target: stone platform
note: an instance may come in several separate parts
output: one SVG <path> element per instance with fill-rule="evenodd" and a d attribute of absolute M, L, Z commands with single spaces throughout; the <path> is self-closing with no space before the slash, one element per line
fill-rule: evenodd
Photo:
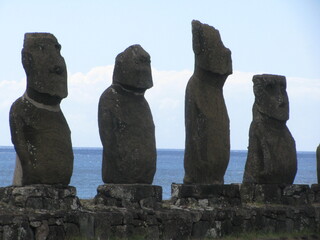
<path fill-rule="evenodd" d="M 158 207 L 161 203 L 162 199 L 162 187 L 153 185 L 143 184 L 106 184 L 100 185 L 97 189 L 97 194 L 95 197 L 95 204 L 102 204 L 106 206 L 111 206 L 133 208 L 149 208 L 153 209 Z"/>
<path fill-rule="evenodd" d="M 236 206 L 241 204 L 241 200 L 240 196 L 239 185 L 237 184 L 232 184 L 224 185 L 218 184 L 214 185 L 186 184 L 172 184 L 171 186 L 172 200 L 174 204 L 178 206 L 187 205 L 196 205 L 204 207 L 211 206 Z"/>
<path fill-rule="evenodd" d="M 33 185 L 29 185 L 20 187 L 12 186 L 0 188 L 0 201 L 9 205 L 22 208 L 42 209 L 49 210 L 77 210 L 80 206 L 79 200 L 76 194 L 76 188 L 72 186 L 52 185 L 48 185 L 37 184 Z"/>
<path fill-rule="evenodd" d="M 296 205 L 303 205 L 307 204 L 320 203 L 320 185 L 314 184 L 310 187 L 309 185 L 297 184 L 292 184 L 288 185 L 282 184 L 257 184 L 246 183 L 239 185 L 241 196 L 241 201 L 244 203 L 253 203 L 251 202 L 270 204 L 278 204 L 295 206 Z"/>
<path fill-rule="evenodd" d="M 317 203 L 320 203 L 320 185 L 314 183 L 312 186 L 300 184 L 292 184 L 288 185 L 282 184 L 256 184 L 247 183 L 243 184 L 210 185 L 184 184 L 171 184 L 171 191 L 172 195 L 171 200 L 175 206 L 185 206 L 190 205 L 204 207 L 208 207 L 219 206 L 223 207 L 228 206 L 236 206 L 241 204 L 252 203 L 274 204 L 289 205 L 293 206 Z"/>
<path fill-rule="evenodd" d="M 113 186 L 103 185 L 98 188 L 99 193 L 95 199 L 80 200 L 82 206 L 75 210 L 71 207 L 61 210 L 63 208 L 49 207 L 53 210 L 42 210 L 31 208 L 27 203 L 25 208 L 20 203 L 25 203 L 29 200 L 18 201 L 14 204 L 9 200 L 22 198 L 26 196 L 43 198 L 60 199 L 58 192 L 66 197 L 75 194 L 75 188 L 67 187 L 63 193 L 63 188 L 53 189 L 43 186 L 29 186 L 22 189 L 9 187 L 0 188 L 0 240 L 14 240 L 63 239 L 67 240 L 74 239 L 168 239 L 214 239 L 230 235 L 253 232 L 266 233 L 287 233 L 307 231 L 314 236 L 320 236 L 320 214 L 319 193 L 320 185 L 313 185 L 308 189 L 314 197 L 309 199 L 309 204 L 291 205 L 290 201 L 286 204 L 259 203 L 251 202 L 238 204 L 238 199 L 235 205 L 223 206 L 218 204 L 210 206 L 198 207 L 191 205 L 176 206 L 169 200 L 161 201 L 161 188 L 157 186 L 144 185 L 134 186 Z M 233 184 L 220 187 L 204 186 L 200 187 L 177 186 L 174 196 L 189 198 L 191 193 L 198 202 L 203 197 L 215 198 L 215 196 L 230 196 L 236 196 L 237 200 L 241 191 L 241 185 Z M 306 189 L 301 185 L 287 186 L 286 194 L 296 197 L 304 191 L 290 191 L 297 188 Z M 103 202 L 112 199 L 122 207 L 101 204 L 97 204 L 98 198 Z M 152 199 L 156 201 L 155 208 L 147 208 L 144 203 L 144 199 Z M 305 239 L 320 239 L 319 238 L 302 238 Z M 67 193 L 70 188 L 74 191 Z M 122 206 L 128 203 L 128 207 Z M 259 198 L 255 197 L 254 201 Z"/>

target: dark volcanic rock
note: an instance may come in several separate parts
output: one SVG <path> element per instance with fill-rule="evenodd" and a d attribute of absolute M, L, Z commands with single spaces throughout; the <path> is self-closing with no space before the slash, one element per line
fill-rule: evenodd
<path fill-rule="evenodd" d="M 74 210 L 79 208 L 80 204 L 79 200 L 76 196 L 76 188 L 71 186 L 55 185 L 48 185 L 41 184 L 37 185 L 31 185 L 20 187 L 8 186 L 10 187 L 0 188 L 0 200 L 13 206 L 23 208 L 41 209 L 54 210 Z"/>
<path fill-rule="evenodd" d="M 309 202 L 297 205 L 291 205 L 291 200 L 286 203 L 290 205 L 253 203 L 239 205 L 203 207 L 192 205 L 173 206 L 169 201 L 162 202 L 162 207 L 155 209 L 148 207 L 134 208 L 126 206 L 124 207 L 106 206 L 102 204 L 95 204 L 95 200 L 81 200 L 81 207 L 77 204 L 68 205 L 69 199 L 75 197 L 75 189 L 71 187 L 35 185 L 31 186 L 0 188 L 0 239 L 8 239 L 35 240 L 42 239 L 214 239 L 230 235 L 234 236 L 251 233 L 265 236 L 265 233 L 286 233 L 298 232 L 319 235 L 320 223 L 320 205 Z M 98 190 L 101 197 L 113 197 L 119 200 L 142 201 L 144 197 L 154 197 L 157 202 L 161 200 L 161 192 L 159 187 L 148 185 L 140 185 L 136 187 L 132 184 L 124 185 L 115 184 L 99 186 Z M 284 190 L 282 197 L 298 198 L 308 186 L 278 186 Z M 38 204 L 29 206 L 30 197 L 35 204 L 37 196 L 49 204 L 50 208 L 38 208 Z M 215 188 L 203 186 L 203 192 L 209 196 L 216 195 L 216 191 L 212 192 Z M 225 187 L 227 195 L 233 195 L 235 190 L 232 186 L 229 193 Z M 267 194 L 273 195 L 272 188 L 268 187 Z M 61 200 L 67 205 L 55 205 Z M 223 185 L 216 186 L 216 190 L 223 189 Z M 319 186 L 312 186 L 316 188 L 319 190 Z"/>
<path fill-rule="evenodd" d="M 320 143 L 319 146 L 318 145 L 316 153 L 317 163 L 317 172 L 318 184 L 320 184 Z"/>
<path fill-rule="evenodd" d="M 253 107 L 253 120 L 250 127 L 249 136 L 249 143 L 248 154 L 243 181 L 245 183 L 274 184 L 292 184 L 296 175 L 297 167 L 297 160 L 295 142 L 289 130 L 286 125 L 286 122 L 289 118 L 289 104 L 286 89 L 286 80 L 284 76 L 270 75 L 265 74 L 263 75 L 256 75 L 253 77 L 255 100 Z"/>
<path fill-rule="evenodd" d="M 150 57 L 146 51 L 139 45 L 133 45 L 128 48 L 117 56 L 113 77 L 113 83 L 100 97 L 98 114 L 99 130 L 103 148 L 102 178 L 105 183 L 116 183 L 120 184 L 141 183 L 151 184 L 156 170 L 156 156 L 155 133 L 153 120 L 150 108 L 144 96 L 145 89 L 152 87 L 152 80 L 150 62 Z"/>
<path fill-rule="evenodd" d="M 95 200 L 96 204 L 102 204 L 108 206 L 113 206 L 133 208 L 155 208 L 161 203 L 162 199 L 162 186 L 157 186 L 146 184 L 106 184 L 104 185 L 100 185 L 97 190 L 97 195 L 95 196 Z"/>
<path fill-rule="evenodd" d="M 150 63 L 150 57 L 148 53 L 139 45 L 132 45 L 123 52 L 117 55 L 115 65 L 113 76 L 113 84 L 119 84 L 127 88 L 140 89 L 143 91 L 152 87 L 153 85 Z"/>
<path fill-rule="evenodd" d="M 61 99 L 67 96 L 67 78 L 66 65 L 64 60 L 60 53 L 61 46 L 53 35 L 48 33 L 26 33 L 22 53 L 22 61 L 27 77 L 27 89 L 24 95 L 15 101 L 12 106 L 10 112 L 10 124 L 12 139 L 17 155 L 16 167 L 14 177 L 14 185 L 43 184 L 61 184 L 68 185 L 72 174 L 73 166 L 73 154 L 69 127 L 63 114 L 60 108 L 60 103 Z"/>
<path fill-rule="evenodd" d="M 218 184 L 203 184 L 205 185 L 197 184 L 192 185 L 182 184 L 171 184 L 171 194 L 172 198 L 171 198 L 176 206 L 180 206 L 187 205 L 191 203 L 196 206 L 204 206 L 202 207 L 211 206 L 236 206 L 241 204 L 239 185 L 235 184 L 226 185 Z"/>
<path fill-rule="evenodd" d="M 187 85 L 185 99 L 185 116 L 186 138 L 184 165 L 185 170 L 184 183 L 189 184 L 197 183 L 202 184 L 222 184 L 224 181 L 224 175 L 229 161 L 230 149 L 229 119 L 223 95 L 223 86 L 227 78 L 232 72 L 232 66 L 231 53 L 229 49 L 224 47 L 220 37 L 219 31 L 209 25 L 203 24 L 198 21 L 192 21 L 193 44 L 193 48 L 195 55 L 195 70 Z"/>

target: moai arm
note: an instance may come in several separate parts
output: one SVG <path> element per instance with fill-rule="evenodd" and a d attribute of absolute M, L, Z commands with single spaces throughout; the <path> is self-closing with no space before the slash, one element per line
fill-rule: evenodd
<path fill-rule="evenodd" d="M 274 167 L 270 164 L 272 160 L 271 157 L 270 150 L 266 139 L 260 131 L 258 131 L 259 135 L 260 135 L 259 138 L 255 138 L 258 146 L 256 146 L 256 156 L 258 163 L 259 166 L 258 173 L 259 178 L 263 179 L 268 178 L 268 173 L 272 172 L 272 167 Z"/>
<path fill-rule="evenodd" d="M 258 183 L 264 180 L 267 176 L 268 171 L 270 171 L 270 152 L 268 147 L 267 142 L 262 133 L 261 125 L 254 123 L 252 123 L 250 127 L 249 136 L 249 144 L 248 157 L 246 165 L 245 175 L 244 178 L 244 182 Z"/>
<path fill-rule="evenodd" d="M 115 139 L 114 132 L 117 126 L 116 123 L 116 119 L 113 114 L 109 107 L 109 103 L 110 99 L 106 96 L 111 93 L 107 89 L 102 95 L 99 101 L 98 114 L 99 135 L 103 146 L 103 150 L 102 173 L 102 178 L 104 182 L 109 182 L 109 180 L 113 178 L 112 166 L 110 166 L 110 162 L 112 165 L 112 159 L 117 157 L 117 147 L 112 145 L 116 144 L 114 140 Z"/>
<path fill-rule="evenodd" d="M 105 96 L 106 95 L 106 91 L 101 97 L 99 102 L 98 113 L 98 122 L 100 137 L 102 144 L 105 145 L 105 144 L 110 142 L 112 132 L 110 131 L 106 131 L 106 129 L 114 129 L 115 127 L 111 115 L 112 114 L 110 110 L 108 108 L 106 103 L 105 103 L 107 100 Z M 102 146 L 105 147 L 109 147 L 107 146 Z"/>
<path fill-rule="evenodd" d="M 12 142 L 14 146 L 22 167 L 22 169 L 28 169 L 31 164 L 32 166 L 32 160 L 29 153 L 28 144 L 26 140 L 25 133 L 26 124 L 24 118 L 23 120 L 23 116 L 17 114 L 18 111 L 16 110 L 17 106 L 18 105 L 14 104 L 11 109 L 9 118 L 12 141 Z M 28 171 L 23 171 L 23 179 L 28 179 L 30 178 L 26 175 L 31 171 L 26 170 Z"/>
<path fill-rule="evenodd" d="M 317 170 L 318 184 L 320 184 L 320 144 L 319 144 L 316 151 L 317 165 Z"/>

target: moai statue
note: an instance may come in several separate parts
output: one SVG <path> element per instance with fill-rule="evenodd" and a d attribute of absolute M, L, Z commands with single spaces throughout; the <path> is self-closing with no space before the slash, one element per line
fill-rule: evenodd
<path fill-rule="evenodd" d="M 317 172 L 318 184 L 320 184 L 320 144 L 319 144 L 316 151 L 317 165 Z"/>
<path fill-rule="evenodd" d="M 113 184 L 132 184 L 136 183 L 145 184 L 152 184 L 156 168 L 156 156 L 155 129 L 150 108 L 144 96 L 145 91 L 153 86 L 149 54 L 139 45 L 132 45 L 116 57 L 112 85 L 104 91 L 100 98 L 98 113 L 99 132 L 103 148 L 102 177 L 105 183 Z"/>
<path fill-rule="evenodd" d="M 63 98 L 67 97 L 67 71 L 64 59 L 60 54 L 61 46 L 53 35 L 49 33 L 26 33 L 22 53 L 22 63 L 27 76 L 27 89 L 23 96 L 17 99 L 13 104 L 10 111 L 10 124 L 12 139 L 17 155 L 16 158 L 16 165 L 13 184 L 19 186 L 34 184 L 57 184 L 68 185 L 73 171 L 73 153 L 69 128 L 65 118 L 60 108 L 60 103 Z"/>
<path fill-rule="evenodd" d="M 249 143 L 248 152 L 243 181 L 245 183 L 272 184 L 292 184 L 294 180 L 297 170 L 297 160 L 295 142 L 289 130 L 285 124 L 289 118 L 289 103 L 286 88 L 286 78 L 283 76 L 264 74 L 253 76 L 255 101 L 253 105 L 253 120 L 250 127 L 249 134 Z"/>
<path fill-rule="evenodd" d="M 230 140 L 229 119 L 223 95 L 223 87 L 228 75 L 232 74 L 232 68 L 231 51 L 223 45 L 220 36 L 219 31 L 208 25 L 194 20 L 192 23 L 193 45 L 193 50 L 195 54 L 195 70 L 187 85 L 185 99 L 185 116 L 186 138 L 184 162 L 185 173 L 184 180 L 184 184 L 224 184 L 224 175 L 229 161 L 230 151 Z"/>

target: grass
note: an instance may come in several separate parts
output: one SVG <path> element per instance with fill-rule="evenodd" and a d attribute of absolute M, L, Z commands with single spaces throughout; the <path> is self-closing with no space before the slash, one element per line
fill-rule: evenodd
<path fill-rule="evenodd" d="M 269 233 L 257 232 L 243 233 L 235 235 L 225 236 L 227 237 L 217 238 L 220 240 L 295 240 L 310 239 L 308 240 L 316 239 L 320 239 L 320 232 L 317 232 L 305 230 L 305 231 L 286 233 L 275 233 L 267 232 Z M 125 238 L 111 237 L 107 239 L 109 240 L 141 240 L 145 239 L 144 237 L 140 236 L 133 236 L 129 238 Z M 70 240 L 85 240 L 88 238 L 77 237 L 71 238 L 73 237 L 67 239 Z M 204 240 L 214 239 L 212 238 L 206 238 Z M 89 240 L 99 240 L 96 238 L 92 239 Z M 309 238 L 304 238 L 307 237 Z"/>
<path fill-rule="evenodd" d="M 307 230 L 303 230 L 305 231 L 296 232 L 292 232 L 288 233 L 288 232 L 277 233 L 267 232 L 268 233 L 260 232 L 255 232 L 243 233 L 235 235 L 226 236 L 222 238 L 219 239 L 222 240 L 257 240 L 257 239 L 261 240 L 266 239 L 270 240 L 272 239 L 276 240 L 281 239 L 281 240 L 302 239 L 306 239 L 302 237 L 308 237 L 308 239 L 320 239 L 320 231 L 318 232 Z M 314 238 L 309 238 L 312 237 Z"/>

